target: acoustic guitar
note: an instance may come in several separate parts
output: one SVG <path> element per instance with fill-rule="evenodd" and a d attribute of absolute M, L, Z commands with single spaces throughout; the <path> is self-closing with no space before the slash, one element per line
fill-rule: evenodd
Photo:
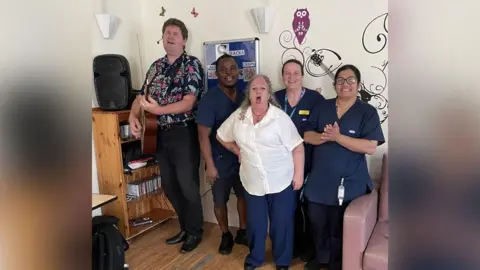
<path fill-rule="evenodd" d="M 141 139 L 141 147 L 142 153 L 147 154 L 155 154 L 157 150 L 157 128 L 158 130 L 157 121 L 157 115 L 152 114 L 146 111 L 141 110 L 141 117 L 140 121 L 142 126 Z M 138 53 L 140 61 L 140 65 L 142 72 L 142 74 L 146 74 L 143 69 L 142 52 L 141 54 L 140 47 L 141 49 L 138 33 L 137 35 L 137 43 Z M 147 84 L 145 88 L 145 96 L 147 99 L 152 98 L 150 95 L 150 89 L 149 81 L 151 82 L 154 77 L 147 79 Z"/>
<path fill-rule="evenodd" d="M 141 141 L 141 146 L 143 154 L 155 154 L 157 149 L 157 128 L 158 130 L 157 121 L 157 115 L 142 110 L 141 121 L 142 128 Z M 148 85 L 145 90 L 145 96 L 147 100 L 151 98 Z"/>
<path fill-rule="evenodd" d="M 142 152 L 145 154 L 155 154 L 157 149 L 157 136 L 158 126 L 157 115 L 150 113 L 144 110 L 142 113 L 142 136 L 141 134 Z M 176 67 L 170 70 L 166 76 L 170 76 L 170 83 L 165 91 L 170 94 L 170 91 L 173 86 L 173 78 L 177 72 L 181 65 L 176 65 Z M 150 87 L 153 81 L 158 74 L 153 74 L 151 78 L 147 79 L 147 84 L 145 88 L 145 96 L 147 100 L 152 98 L 150 95 Z"/>

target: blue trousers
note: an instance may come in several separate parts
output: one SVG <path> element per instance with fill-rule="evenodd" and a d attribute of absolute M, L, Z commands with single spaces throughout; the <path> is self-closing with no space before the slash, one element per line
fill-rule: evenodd
<path fill-rule="evenodd" d="M 344 203 L 342 206 L 332 206 L 308 201 L 308 214 L 311 225 L 315 247 L 316 259 L 319 264 L 328 263 L 329 265 L 328 270 L 342 270 L 342 256 L 343 234 L 343 220 L 344 214 L 349 202 Z"/>
<path fill-rule="evenodd" d="M 268 221 L 270 218 L 270 229 L 269 233 L 272 243 L 273 255 L 276 266 L 289 266 L 291 262 L 293 254 L 294 230 L 294 221 L 296 202 L 295 192 L 290 184 L 286 189 L 278 193 L 261 196 L 255 196 L 246 192 L 245 195 L 247 210 L 247 230 L 250 252 L 245 262 L 259 268 L 264 263 L 265 253 L 265 248 L 268 226 Z"/>

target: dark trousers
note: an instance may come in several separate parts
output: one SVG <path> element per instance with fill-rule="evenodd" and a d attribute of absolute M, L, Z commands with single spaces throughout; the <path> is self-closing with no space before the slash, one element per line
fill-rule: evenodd
<path fill-rule="evenodd" d="M 202 236 L 203 230 L 203 214 L 199 188 L 200 187 L 199 178 L 200 151 L 197 134 L 197 130 L 195 125 L 190 125 L 187 127 L 175 127 L 169 130 L 159 131 L 158 136 L 157 152 L 161 178 L 161 184 L 166 196 L 174 208 L 179 218 L 181 229 L 195 236 Z"/>
<path fill-rule="evenodd" d="M 307 201 L 301 202 L 299 197 L 300 191 L 296 192 L 297 199 L 297 203 L 295 213 L 295 221 L 294 228 L 295 226 L 294 235 L 294 255 L 299 256 L 303 259 L 304 257 L 308 259 L 312 257 L 315 253 L 310 223 L 308 217 L 308 205 Z"/>
<path fill-rule="evenodd" d="M 329 264 L 329 270 L 342 270 L 342 251 L 343 229 L 343 219 L 347 204 L 345 203 L 341 206 L 333 206 L 316 203 L 309 201 L 308 204 L 308 216 L 310 221 L 315 247 L 315 255 L 317 262 L 322 264 L 327 263 Z"/>
<path fill-rule="evenodd" d="M 296 200 L 295 192 L 290 184 L 286 189 L 278 193 L 261 196 L 254 196 L 245 191 L 245 195 L 247 210 L 247 230 L 250 252 L 245 262 L 257 267 L 261 266 L 264 262 L 265 254 L 265 245 L 268 227 L 268 221 L 270 217 L 270 229 L 269 233 L 272 243 L 274 261 L 277 266 L 289 266 L 292 260 L 293 248 L 294 216 Z"/>

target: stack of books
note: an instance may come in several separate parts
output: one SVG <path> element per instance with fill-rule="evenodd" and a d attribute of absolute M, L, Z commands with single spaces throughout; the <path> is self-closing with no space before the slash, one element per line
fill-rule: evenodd
<path fill-rule="evenodd" d="M 142 225 L 151 224 L 153 222 L 151 218 L 149 217 L 143 217 L 141 218 L 131 219 L 130 222 L 133 227 L 141 226 Z"/>

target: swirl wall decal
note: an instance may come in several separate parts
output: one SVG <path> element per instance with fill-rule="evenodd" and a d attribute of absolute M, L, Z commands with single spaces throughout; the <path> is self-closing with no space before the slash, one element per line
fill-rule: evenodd
<path fill-rule="evenodd" d="M 299 48 L 298 40 L 290 30 L 286 30 L 282 32 L 281 33 L 279 37 L 279 43 L 281 47 L 285 49 L 281 56 L 281 60 L 282 64 L 286 61 L 290 59 L 296 59 L 303 63 L 305 63 L 305 58 L 302 52 Z"/>
<path fill-rule="evenodd" d="M 281 56 L 281 60 L 282 64 L 289 59 L 297 59 L 303 64 L 307 73 L 312 77 L 333 76 L 333 72 L 342 65 L 340 54 L 332 50 L 324 48 L 320 49 L 313 49 L 309 47 L 306 47 L 302 50 L 298 41 L 294 34 L 290 30 L 286 30 L 280 33 L 279 40 L 280 46 L 285 49 Z M 326 62 L 334 64 L 327 65 Z M 307 40 L 303 39 L 304 43 L 305 44 Z"/>
<path fill-rule="evenodd" d="M 363 47 L 367 52 L 371 54 L 375 54 L 381 52 L 387 45 L 388 39 L 387 34 L 388 36 L 388 26 L 387 28 L 388 13 L 385 13 L 378 16 L 368 23 L 363 32 L 362 37 L 362 43 Z M 377 44 L 380 43 L 380 48 L 376 50 L 372 50 L 368 48 L 367 49 L 366 40 L 366 36 L 369 36 L 367 32 L 370 32 L 371 27 L 375 25 L 374 22 L 380 22 L 383 17 L 383 26 L 381 30 L 382 32 L 377 34 L 376 37 Z"/>
<path fill-rule="evenodd" d="M 388 99 L 384 95 L 384 91 L 386 90 L 388 83 L 386 72 L 386 68 L 388 67 L 388 61 L 385 60 L 380 67 L 374 66 L 370 66 L 382 73 L 383 80 L 384 79 L 382 84 L 368 84 L 368 88 L 366 82 L 361 82 L 361 88 L 359 92 L 359 95 L 362 100 L 369 103 L 376 108 L 379 112 L 380 122 L 383 123 L 388 117 Z"/>

